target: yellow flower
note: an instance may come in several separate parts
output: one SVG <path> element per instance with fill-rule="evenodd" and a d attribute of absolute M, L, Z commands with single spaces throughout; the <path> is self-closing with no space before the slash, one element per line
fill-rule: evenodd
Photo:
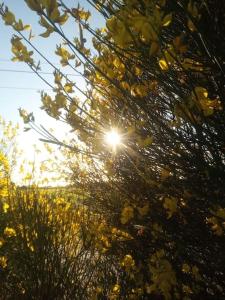
<path fill-rule="evenodd" d="M 33 247 L 32 243 L 28 242 L 27 245 L 31 252 L 34 252 L 34 245 Z"/>
<path fill-rule="evenodd" d="M 11 237 L 16 236 L 16 231 L 12 228 L 6 227 L 4 231 L 4 235 L 8 236 L 6 237 Z"/>
<path fill-rule="evenodd" d="M 135 262 L 131 255 L 127 254 L 123 259 L 121 264 L 125 269 L 128 273 L 135 265 Z"/>
<path fill-rule="evenodd" d="M 195 93 L 192 93 L 194 98 L 194 100 L 196 103 L 199 108 L 202 109 L 205 116 L 209 116 L 213 114 L 215 110 L 220 110 L 223 108 L 219 99 L 215 99 L 213 100 L 209 98 L 208 97 L 208 91 L 204 87 L 198 86 L 194 88 Z M 195 100 L 198 100 L 197 103 Z M 197 96 L 197 99 L 196 98 Z"/>
<path fill-rule="evenodd" d="M 160 59 L 162 60 L 159 60 L 159 64 L 160 68 L 164 71 L 166 71 L 170 68 L 169 67 L 167 63 L 164 59 Z"/>
<path fill-rule="evenodd" d="M 4 203 L 3 206 L 3 212 L 6 213 L 7 213 L 7 212 L 9 208 L 9 204 L 8 203 Z"/>
<path fill-rule="evenodd" d="M 0 237 L 0 248 L 3 246 L 4 242 L 5 242 L 3 238 Z"/>
<path fill-rule="evenodd" d="M 113 292 L 117 294 L 120 292 L 120 285 L 119 284 L 115 284 L 113 288 Z"/>
<path fill-rule="evenodd" d="M 7 258 L 4 256 L 0 256 L 0 267 L 4 269 L 5 268 L 7 267 Z"/>

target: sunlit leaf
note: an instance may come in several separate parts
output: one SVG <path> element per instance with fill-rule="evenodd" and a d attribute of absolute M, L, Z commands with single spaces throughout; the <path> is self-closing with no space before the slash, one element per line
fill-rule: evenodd
<path fill-rule="evenodd" d="M 172 13 L 171 13 L 167 15 L 163 18 L 162 22 L 162 26 L 166 27 L 169 26 L 172 21 Z"/>

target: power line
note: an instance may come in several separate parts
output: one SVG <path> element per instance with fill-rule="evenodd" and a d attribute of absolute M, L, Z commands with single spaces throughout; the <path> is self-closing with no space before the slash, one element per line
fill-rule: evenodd
<path fill-rule="evenodd" d="M 0 62 L 9 62 L 15 64 L 15 62 L 14 62 L 10 59 L 4 59 L 0 58 Z M 48 65 L 50 64 L 46 62 L 42 62 L 39 64 L 44 65 Z M 61 64 L 59 63 L 54 63 L 52 64 L 61 66 Z"/>
<path fill-rule="evenodd" d="M 52 91 L 52 89 L 35 88 L 31 87 L 23 87 L 7 86 L 0 86 L 0 89 L 5 89 L 20 90 L 32 90 L 39 91 L 43 90 L 48 91 Z"/>
<path fill-rule="evenodd" d="M 36 74 L 32 71 L 24 70 L 8 69 L 0 69 L 0 72 L 8 72 L 21 73 Z M 51 75 L 54 73 L 48 72 L 39 71 L 38 73 L 40 74 L 47 75 Z M 63 74 L 66 76 L 81 76 L 82 78 L 82 75 L 76 74 Z"/>

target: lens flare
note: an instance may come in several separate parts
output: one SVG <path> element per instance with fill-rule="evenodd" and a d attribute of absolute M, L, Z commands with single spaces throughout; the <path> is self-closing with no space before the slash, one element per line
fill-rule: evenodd
<path fill-rule="evenodd" d="M 121 137 L 119 133 L 114 129 L 110 129 L 112 130 L 108 132 L 105 135 L 105 140 L 107 144 L 114 148 L 120 144 L 121 144 Z"/>

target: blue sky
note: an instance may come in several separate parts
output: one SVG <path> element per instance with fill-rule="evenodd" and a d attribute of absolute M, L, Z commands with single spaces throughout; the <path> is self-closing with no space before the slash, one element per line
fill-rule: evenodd
<path fill-rule="evenodd" d="M 47 89 L 50 88 L 34 74 L 0 71 L 0 88 L 1 92 L 0 103 L 0 114 L 7 119 L 14 121 L 19 121 L 18 112 L 18 107 L 23 107 L 30 111 L 34 111 L 37 119 L 46 121 L 46 114 L 40 111 L 39 108 L 41 104 L 38 90 Z M 3 2 L 15 13 L 17 19 L 21 18 L 25 24 L 31 24 L 33 33 L 36 35 L 33 42 L 41 51 L 47 57 L 54 63 L 58 64 L 59 62 L 57 57 L 54 53 L 56 44 L 60 42 L 56 34 L 52 34 L 51 39 L 45 39 L 37 35 L 44 31 L 38 24 L 38 16 L 29 10 L 23 0 L 7 0 Z M 31 71 L 24 63 L 14 63 L 10 61 L 12 57 L 10 40 L 13 32 L 9 26 L 4 26 L 2 19 L 0 22 L 0 31 L 1 39 L 5 43 L 1 43 L 0 52 L 0 69 L 4 70 L 9 69 Z M 78 28 L 76 23 L 70 23 L 65 26 L 65 32 L 71 38 L 78 35 Z M 46 64 L 42 64 L 42 71 L 47 72 L 52 72 L 52 68 Z M 80 85 L 82 81 L 77 77 L 71 77 Z M 52 77 L 51 75 L 44 75 L 47 80 L 51 81 Z M 71 73 L 74 71 L 65 69 L 67 73 Z M 86 1 L 80 1 L 81 5 L 86 3 Z M 96 27 L 100 26 L 102 24 L 96 24 Z M 69 3 L 72 1 L 65 1 Z"/>
<path fill-rule="evenodd" d="M 47 128 L 51 128 L 55 129 L 56 135 L 61 139 L 69 129 L 60 122 L 57 122 L 40 109 L 41 104 L 40 97 L 40 90 L 49 90 L 48 86 L 34 74 L 29 73 L 11 72 L 5 70 L 30 71 L 29 67 L 22 63 L 12 62 L 11 45 L 10 40 L 12 36 L 13 32 L 9 26 L 5 26 L 2 20 L 0 20 L 0 34 L 1 38 L 0 55 L 0 115 L 5 119 L 14 123 L 18 123 L 22 129 L 24 126 L 18 112 L 20 107 L 34 113 L 37 124 L 42 124 Z M 17 19 L 21 18 L 24 24 L 30 24 L 35 35 L 33 42 L 41 52 L 60 68 L 57 56 L 54 55 L 55 47 L 60 41 L 56 34 L 52 34 L 50 40 L 37 36 L 45 30 L 38 25 L 38 16 L 28 8 L 23 0 L 5 0 L 4 2 L 16 16 Z M 35 144 L 39 147 L 42 147 L 38 134 L 32 131 L 25 133 L 21 130 L 19 139 L 19 143 L 23 148 L 28 159 L 33 158 L 33 150 L 32 145 Z M 78 35 L 78 26 L 73 20 L 64 26 L 64 30 L 67 36 L 71 38 Z M 94 13 L 90 19 L 95 28 L 103 26 L 103 21 Z M 79 77 L 71 77 L 80 87 L 85 88 L 84 81 Z M 43 72 L 53 72 L 52 68 L 46 64 L 41 65 Z M 87 4 L 85 0 L 79 1 L 81 5 L 93 11 Z M 75 8 L 78 2 L 69 0 L 65 1 L 69 6 L 72 2 Z M 44 75 L 47 81 L 52 82 L 52 75 Z M 65 73 L 73 73 L 73 70 L 65 69 Z"/>

